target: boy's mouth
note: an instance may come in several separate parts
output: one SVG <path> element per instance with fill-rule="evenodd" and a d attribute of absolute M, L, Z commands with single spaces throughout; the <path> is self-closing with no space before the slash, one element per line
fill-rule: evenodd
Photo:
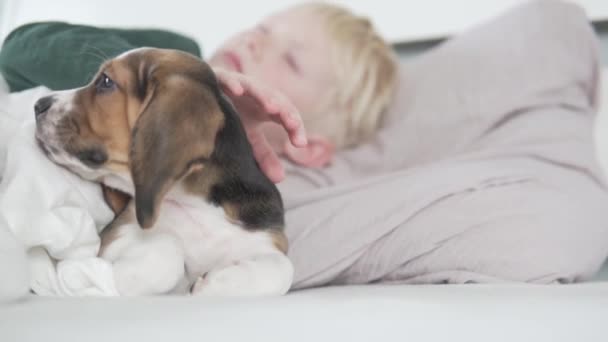
<path fill-rule="evenodd" d="M 236 53 L 229 51 L 224 54 L 224 58 L 231 67 L 236 71 L 240 73 L 243 71 L 241 61 L 239 57 Z"/>

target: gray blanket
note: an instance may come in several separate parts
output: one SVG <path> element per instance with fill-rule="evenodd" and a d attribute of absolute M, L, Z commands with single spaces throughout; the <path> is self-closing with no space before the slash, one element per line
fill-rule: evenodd
<path fill-rule="evenodd" d="M 290 254 L 296 269 L 294 289 L 335 284 L 388 283 L 466 283 L 499 282 L 568 283 L 587 279 L 597 271 L 608 254 L 608 193 L 605 179 L 596 160 L 592 133 L 599 85 L 596 39 L 583 11 L 577 6 L 557 1 L 541 0 L 529 2 L 457 36 L 402 66 L 400 87 L 383 129 L 374 140 L 358 148 L 340 153 L 331 167 L 323 170 L 308 170 L 289 165 L 287 181 L 279 185 L 286 202 Z"/>

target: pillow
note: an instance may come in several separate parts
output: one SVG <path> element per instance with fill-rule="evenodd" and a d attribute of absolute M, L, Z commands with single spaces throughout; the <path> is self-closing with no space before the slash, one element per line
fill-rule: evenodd
<path fill-rule="evenodd" d="M 53 90 L 71 89 L 85 85 L 96 72 L 103 61 L 131 49 L 145 46 L 183 50 L 200 58 L 201 54 L 200 48 L 194 40 L 186 36 L 166 30 L 148 29 L 124 29 L 106 28 L 72 24 L 61 22 L 37 22 L 21 26 L 13 30 L 4 41 L 0 53 L 0 70 L 11 91 L 15 92 L 39 86 L 44 86 Z"/>

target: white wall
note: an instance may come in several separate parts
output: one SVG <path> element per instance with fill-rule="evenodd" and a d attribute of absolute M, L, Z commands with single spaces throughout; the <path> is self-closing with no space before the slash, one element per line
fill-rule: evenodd
<path fill-rule="evenodd" d="M 9 31 L 20 24 L 38 20 L 60 20 L 93 25 L 131 27 L 155 27 L 176 30 L 190 35 L 198 41 L 206 52 L 212 51 L 221 41 L 234 32 L 253 24 L 260 18 L 273 11 L 301 1 L 297 0 L 202 0 L 69 0 L 0 0 L 5 2 L 0 24 L 0 38 L 4 38 Z M 327 1 L 345 5 L 370 17 L 389 41 L 399 42 L 440 37 L 459 31 L 471 25 L 492 16 L 509 7 L 521 2 L 522 0 L 329 0 Z M 608 0 L 574 0 L 584 6 L 595 19 L 608 18 Z"/>

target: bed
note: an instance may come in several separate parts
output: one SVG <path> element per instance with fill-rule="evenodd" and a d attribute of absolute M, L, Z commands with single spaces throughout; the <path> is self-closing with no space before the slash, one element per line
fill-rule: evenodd
<path fill-rule="evenodd" d="M 592 280 L 582 283 L 563 285 L 502 284 L 432 285 L 398 285 L 332 286 L 294 291 L 283 297 L 247 299 L 165 297 L 143 298 L 56 298 L 29 296 L 18 301 L 0 306 L 0 341 L 110 341 L 137 340 L 156 341 L 179 340 L 242 341 L 247 340 L 286 341 L 335 340 L 366 341 L 377 339 L 424 341 L 464 340 L 469 341 L 606 341 L 608 332 L 605 323 L 608 312 L 608 264 Z M 601 89 L 600 108 L 595 127 L 598 159 L 604 170 L 608 171 L 608 86 Z M 604 85 L 608 84 L 608 68 L 601 72 Z"/>
<path fill-rule="evenodd" d="M 591 282 L 568 285 L 419 285 L 415 286 L 399 285 L 338 286 L 298 291 L 279 298 L 247 299 L 210 299 L 173 297 L 143 298 L 83 299 L 73 298 L 67 299 L 32 297 L 0 307 L 0 341 L 113 341 L 144 340 L 149 342 L 175 340 L 238 341 L 252 340 L 279 341 L 343 340 L 348 341 L 390 340 L 427 341 L 461 340 L 466 341 L 605 341 L 608 333 L 605 322 L 608 312 L 608 265 Z M 608 171 L 608 135 L 597 134 L 599 158 Z M 599 133 L 608 131 L 608 107 L 604 105 L 598 118 L 596 129 Z M 608 103 L 608 88 L 603 88 L 603 104 Z M 603 73 L 604 82 L 608 82 L 608 68 Z"/>
<path fill-rule="evenodd" d="M 608 283 L 597 283 L 562 286 L 459 285 L 441 286 L 384 286 L 336 287 L 302 291 L 280 298 L 246 300 L 165 298 L 73 299 L 34 299 L 0 308 L 0 336 L 3 341 L 125 341 L 132 340 L 159 341 L 182 340 L 237 341 L 255 340 L 274 341 L 304 341 L 319 340 L 368 341 L 372 340 L 417 341 L 605 341 L 606 331 L 605 318 L 608 313 Z"/>

